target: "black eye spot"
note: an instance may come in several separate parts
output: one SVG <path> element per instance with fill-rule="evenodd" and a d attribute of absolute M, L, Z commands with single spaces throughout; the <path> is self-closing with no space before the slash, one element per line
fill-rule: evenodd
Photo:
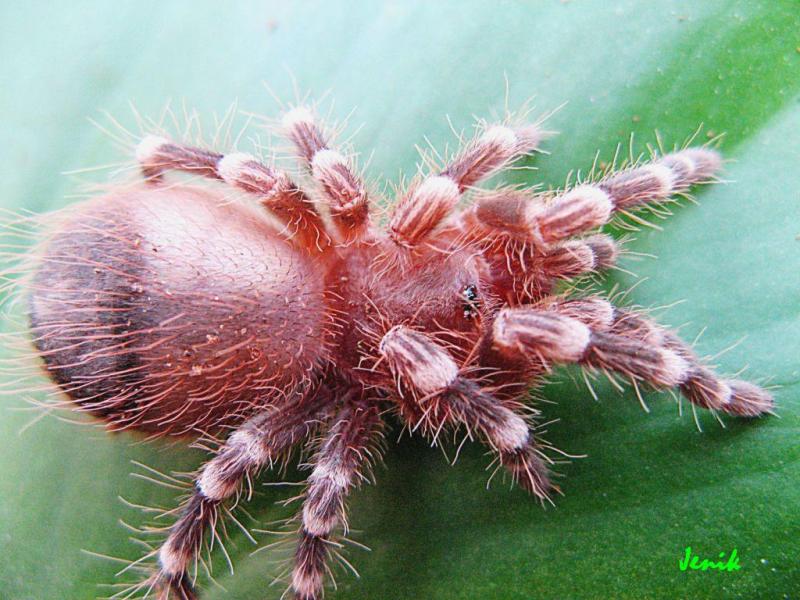
<path fill-rule="evenodd" d="M 469 284 L 462 291 L 462 296 L 464 300 L 463 307 L 464 317 L 470 319 L 474 318 L 478 313 L 480 307 L 480 303 L 478 299 L 477 286 L 473 284 Z"/>

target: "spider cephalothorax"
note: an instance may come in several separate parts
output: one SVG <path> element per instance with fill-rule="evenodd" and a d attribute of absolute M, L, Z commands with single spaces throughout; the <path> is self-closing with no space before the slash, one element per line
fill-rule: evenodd
<path fill-rule="evenodd" d="M 309 109 L 295 108 L 283 117 L 284 134 L 294 143 L 313 188 L 303 192 L 288 175 L 244 153 L 220 154 L 147 135 L 136 150 L 146 181 L 91 200 L 63 219 L 42 249 L 30 285 L 30 321 L 36 345 L 50 375 L 79 407 L 103 419 L 110 428 L 142 430 L 154 436 L 235 430 L 196 477 L 194 489 L 157 554 L 157 569 L 141 589 L 155 588 L 160 597 L 195 598 L 190 571 L 204 540 L 247 479 L 298 445 L 310 449 L 312 469 L 304 495 L 291 584 L 297 599 L 319 599 L 332 543 L 346 528 L 344 501 L 379 451 L 384 414 L 395 413 L 409 428 L 435 438 L 443 429 L 461 426 L 485 440 L 515 481 L 542 500 L 551 492 L 545 448 L 532 431 L 524 404 L 528 388 L 558 363 L 573 363 L 656 388 L 678 388 L 692 404 L 746 418 L 771 411 L 772 397 L 754 384 L 720 377 L 699 360 L 688 345 L 639 311 L 619 308 L 597 294 L 560 293 L 558 283 L 611 267 L 619 254 L 614 239 L 596 231 L 616 215 L 663 202 L 713 178 L 721 162 L 714 150 L 690 147 L 627 166 L 558 193 L 505 188 L 482 192 L 473 186 L 537 148 L 542 136 L 538 127 L 509 123 L 485 126 L 445 164 L 414 180 L 400 193 L 385 227 L 375 225 L 368 192 L 348 158 L 330 147 L 324 131 Z M 180 170 L 223 182 L 219 188 L 166 182 L 167 170 Z M 227 202 L 224 185 L 246 193 L 246 202 Z"/>

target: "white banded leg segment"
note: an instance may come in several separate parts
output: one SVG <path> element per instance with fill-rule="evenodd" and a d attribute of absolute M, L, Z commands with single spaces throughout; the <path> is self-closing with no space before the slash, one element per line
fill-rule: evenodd
<path fill-rule="evenodd" d="M 345 232 L 349 232 L 367 224 L 369 217 L 369 204 L 368 195 L 362 180 L 355 173 L 349 161 L 337 151 L 325 149 L 316 153 L 311 162 L 312 176 L 319 182 L 329 201 L 332 218 Z"/>
<path fill-rule="evenodd" d="M 320 182 L 323 188 L 332 201 L 331 208 L 334 214 L 351 213 L 358 208 L 362 209 L 366 206 L 367 195 L 360 180 L 353 174 L 345 157 L 335 150 L 326 149 L 316 153 L 311 161 L 312 173 L 315 179 Z"/>
<path fill-rule="evenodd" d="M 515 189 L 502 188 L 480 193 L 473 204 L 464 210 L 461 214 L 462 227 L 469 239 L 480 242 L 487 241 L 501 237 L 524 243 L 539 241 L 539 234 L 535 221 L 530 220 L 528 212 L 530 205 L 533 201 L 533 195 L 529 192 Z"/>
<path fill-rule="evenodd" d="M 375 405 L 360 404 L 345 406 L 337 416 L 335 423 L 326 435 L 322 445 L 313 460 L 313 469 L 308 481 L 308 487 L 302 513 L 304 530 L 310 534 L 320 536 L 329 536 L 338 524 L 343 522 L 344 500 L 350 489 L 359 483 L 362 478 L 361 470 L 369 464 L 369 448 L 374 445 L 381 428 L 381 422 L 378 409 Z"/>
<path fill-rule="evenodd" d="M 589 326 L 579 320 L 545 310 L 522 307 L 505 309 L 497 315 L 494 325 L 494 344 L 502 351 L 509 353 L 522 353 L 546 365 L 550 363 L 577 363 L 596 368 L 620 373 L 630 378 L 643 381 L 660 388 L 678 386 L 686 376 L 689 365 L 681 356 L 667 348 L 654 347 L 644 342 L 601 331 L 591 330 Z"/>
<path fill-rule="evenodd" d="M 390 369 L 408 387 L 423 396 L 441 392 L 456 380 L 459 370 L 457 365 L 448 352 L 427 335 L 405 326 L 396 326 L 385 334 L 379 346 L 379 352 L 386 359 Z"/>
<path fill-rule="evenodd" d="M 542 269 L 547 276 L 556 279 L 571 279 L 595 271 L 595 257 L 591 247 L 582 241 L 570 240 L 547 250 L 547 254 L 542 259 Z"/>
<path fill-rule="evenodd" d="M 593 255 L 594 269 L 596 271 L 608 269 L 616 265 L 620 250 L 618 245 L 614 238 L 605 234 L 595 234 L 581 239 L 581 241 L 589 247 Z"/>
<path fill-rule="evenodd" d="M 654 346 L 642 340 L 628 338 L 611 333 L 595 332 L 585 357 L 580 361 L 585 365 L 603 370 L 617 372 L 631 379 L 645 382 L 656 388 L 670 388 L 679 386 L 688 376 L 690 364 L 677 353 L 665 347 Z"/>
<path fill-rule="evenodd" d="M 286 133 L 295 146 L 301 158 L 309 169 L 313 177 L 319 184 L 329 204 L 332 218 L 346 239 L 353 239 L 369 222 L 369 199 L 364 183 L 356 173 L 351 161 L 337 151 L 330 148 L 325 135 L 311 111 L 304 107 L 298 107 L 286 113 L 283 119 L 283 126 Z"/>
<path fill-rule="evenodd" d="M 346 404 L 334 418 L 334 424 L 326 434 L 320 447 L 313 459 L 313 469 L 309 479 L 302 510 L 302 525 L 295 557 L 295 564 L 292 574 L 292 584 L 296 598 L 304 600 L 317 600 L 322 597 L 324 577 L 329 544 L 336 529 L 341 525 L 346 530 L 344 515 L 346 498 L 351 489 L 367 478 L 362 471 L 368 467 L 381 431 L 381 421 L 378 407 L 373 403 L 359 402 Z"/>
<path fill-rule="evenodd" d="M 464 378 L 460 378 L 447 389 L 442 401 L 447 403 L 452 418 L 472 429 L 477 429 L 486 439 L 496 452 L 503 453 L 518 452 L 530 442 L 531 436 L 527 421 L 485 392 L 475 383 Z"/>
<path fill-rule="evenodd" d="M 688 373 L 679 386 L 683 395 L 694 404 L 712 410 L 721 410 L 732 415 L 744 417 L 755 417 L 771 411 L 774 405 L 772 395 L 758 386 L 742 380 L 722 378 L 712 369 L 702 364 L 690 346 L 678 337 L 674 332 L 661 328 L 661 332 L 664 345 L 680 355 L 689 365 Z M 660 326 L 653 324 L 656 329 Z"/>
<path fill-rule="evenodd" d="M 537 148 L 543 137 L 542 132 L 534 125 L 513 128 L 505 125 L 493 125 L 488 127 L 480 134 L 467 144 L 442 171 L 441 175 L 449 177 L 457 183 L 460 192 L 497 172 L 519 157 L 532 152 Z"/>
<path fill-rule="evenodd" d="M 680 356 L 687 364 L 686 371 L 682 381 L 678 384 L 684 396 L 693 403 L 703 408 L 725 410 L 725 405 L 730 404 L 731 388 L 710 369 L 702 365 L 692 349 L 673 333 L 667 330 L 643 314 L 627 309 L 616 309 L 611 332 L 618 335 L 646 343 L 651 347 L 668 349 Z"/>
<path fill-rule="evenodd" d="M 535 150 L 543 136 L 540 130 L 534 125 L 513 128 L 505 125 L 494 125 L 486 128 L 463 148 L 438 175 L 429 176 L 402 196 L 395 208 L 390 223 L 390 234 L 398 244 L 410 247 L 423 241 L 441 223 L 447 218 L 457 205 L 463 192 L 468 188 L 497 172 L 519 157 Z"/>
<path fill-rule="evenodd" d="M 163 146 L 170 144 L 170 141 L 164 137 L 156 135 L 148 134 L 141 139 L 136 148 L 135 153 L 135 158 L 140 164 L 147 165 L 151 165 L 156 162 L 159 150 Z"/>
<path fill-rule="evenodd" d="M 427 410 L 427 418 L 432 421 L 426 428 L 430 431 L 438 431 L 441 427 L 441 421 L 462 424 L 472 431 L 478 432 L 497 454 L 501 463 L 511 475 L 513 480 L 529 492 L 540 498 L 547 498 L 552 486 L 549 481 L 547 467 L 543 460 L 526 420 L 521 416 L 504 405 L 474 382 L 460 377 L 441 394 L 431 401 L 436 404 L 435 410 Z"/>
<path fill-rule="evenodd" d="M 402 246 L 411 247 L 420 243 L 438 226 L 448 217 L 460 200 L 461 194 L 457 184 L 452 178 L 443 175 L 428 177 L 405 193 L 399 200 L 394 209 L 389 225 L 389 233 L 393 240 Z"/>
<path fill-rule="evenodd" d="M 472 431 L 477 431 L 498 454 L 501 462 L 524 488 L 542 498 L 546 497 L 550 488 L 546 467 L 540 457 L 526 420 L 504 405 L 474 382 L 459 375 L 458 367 L 447 351 L 426 335 L 404 327 L 396 327 L 386 334 L 381 344 L 380 352 L 404 384 L 415 392 L 416 398 L 405 398 L 400 401 L 403 417 L 412 428 L 422 425 L 422 430 L 435 438 L 444 426 L 462 424 Z M 403 402 L 417 403 L 414 410 L 404 410 Z"/>
<path fill-rule="evenodd" d="M 566 241 L 542 251 L 544 255 L 541 262 L 541 268 L 547 276 L 556 279 L 570 279 L 611 267 L 615 264 L 618 253 L 617 245 L 610 236 L 599 234 L 585 238 Z"/>
<path fill-rule="evenodd" d="M 220 178 L 217 172 L 217 163 L 223 156 L 218 153 L 200 148 L 179 144 L 160 136 L 147 135 L 138 144 L 135 154 L 144 175 L 149 180 L 158 181 L 166 170 L 184 171 L 216 179 Z"/>
<path fill-rule="evenodd" d="M 291 228 L 293 234 L 314 236 L 318 243 L 326 243 L 327 237 L 322 220 L 312 202 L 306 195 L 284 172 L 276 170 L 262 163 L 252 156 L 243 152 L 223 156 L 218 163 L 218 176 L 229 184 L 251 194 L 259 196 L 262 204 Z"/>
<path fill-rule="evenodd" d="M 743 417 L 757 417 L 767 413 L 772 413 L 774 406 L 774 401 L 772 395 L 761 387 L 746 381 L 738 380 L 727 380 L 726 383 L 731 391 L 730 402 L 726 404 L 723 410 L 730 414 Z"/>
<path fill-rule="evenodd" d="M 267 195 L 273 190 L 278 179 L 278 172 L 268 167 L 249 154 L 245 153 L 231 153 L 221 157 L 217 165 L 217 171 L 220 178 L 230 185 L 251 193 L 262 195 Z"/>
<path fill-rule="evenodd" d="M 307 533 L 301 531 L 297 549 L 295 553 L 291 582 L 295 600 L 319 600 L 323 597 L 324 589 L 324 581 L 326 564 L 329 556 L 328 540 L 322 537 Z"/>
<path fill-rule="evenodd" d="M 625 209 L 653 201 L 665 200 L 673 193 L 675 180 L 671 169 L 662 164 L 654 163 L 627 170 L 611 176 L 599 184 L 613 198 L 616 209 Z"/>
<path fill-rule="evenodd" d="M 531 229 L 538 232 L 538 238 L 545 244 L 551 244 L 596 228 L 608 222 L 612 214 L 613 204 L 609 195 L 597 186 L 587 184 L 576 187 L 560 195 L 545 205 L 535 202 L 529 204 L 527 219 L 531 224 Z"/>
<path fill-rule="evenodd" d="M 310 198 L 283 172 L 276 170 L 262 163 L 252 156 L 243 152 L 222 156 L 218 163 L 217 170 L 219 178 L 234 187 L 258 197 L 261 203 L 286 226 L 287 233 L 303 247 L 314 253 L 323 251 L 331 243 L 323 220 Z"/>
<path fill-rule="evenodd" d="M 542 248 L 601 226 L 610 220 L 613 208 L 612 200 L 605 191 L 594 185 L 582 185 L 550 199 L 523 191 L 502 189 L 482 195 L 473 206 L 465 211 L 462 219 L 467 235 L 472 239 L 480 239 L 484 237 L 503 236 L 515 241 L 526 243 Z"/>
<path fill-rule="evenodd" d="M 385 334 L 379 345 L 379 352 L 384 363 L 396 378 L 398 383 L 397 403 L 403 420 L 413 429 L 420 427 L 426 432 L 436 432 L 439 423 L 447 419 L 446 415 L 436 414 L 440 404 L 433 401 L 458 380 L 459 368 L 449 352 L 428 335 L 405 326 L 396 326 Z"/>
<path fill-rule="evenodd" d="M 677 384 L 683 395 L 692 403 L 703 408 L 722 411 L 735 416 L 746 417 L 754 417 L 771 412 L 774 405 L 772 395 L 758 386 L 745 381 L 720 377 L 714 370 L 703 364 L 689 345 L 678 337 L 676 333 L 665 328 L 646 316 L 631 310 L 617 309 L 611 331 L 622 336 L 645 342 L 648 346 L 666 349 L 678 356 L 685 362 L 686 368 L 681 381 Z"/>
<path fill-rule="evenodd" d="M 607 300 L 598 296 L 588 296 L 583 298 L 569 299 L 561 298 L 548 305 L 547 309 L 566 317 L 580 321 L 594 331 L 606 331 L 610 329 L 614 322 L 616 311 L 615 307 Z"/>
<path fill-rule="evenodd" d="M 298 441 L 306 438 L 317 419 L 326 415 L 326 396 L 295 400 L 290 404 L 272 409 L 251 419 L 230 436 L 217 455 L 202 468 L 196 480 L 194 492 L 183 508 L 178 520 L 173 524 L 165 541 L 159 550 L 159 569 L 153 583 L 165 593 L 171 592 L 178 598 L 191 600 L 195 598 L 188 575 L 189 566 L 194 563 L 208 530 L 213 530 L 220 515 L 220 504 L 239 493 L 243 479 L 269 464 Z"/>
<path fill-rule="evenodd" d="M 493 338 L 495 346 L 503 352 L 515 355 L 522 354 L 535 357 L 546 364 L 550 363 L 577 362 L 581 360 L 587 349 L 591 337 L 589 327 L 580 321 L 550 311 L 524 308 L 508 308 L 498 312 L 493 325 Z"/>
<path fill-rule="evenodd" d="M 247 472 L 269 463 L 273 449 L 264 443 L 263 436 L 254 428 L 238 430 L 232 434 L 219 454 L 202 468 L 197 480 L 197 487 L 201 495 L 210 500 L 220 502 L 234 495 L 238 490 L 242 479 Z"/>
<path fill-rule="evenodd" d="M 644 341 L 653 346 L 665 346 L 664 328 L 659 325 L 654 321 L 643 314 L 633 310 L 622 308 L 615 308 L 613 323 L 610 329 L 612 333 L 639 340 Z"/>
<path fill-rule="evenodd" d="M 471 239 L 501 234 L 513 239 L 545 247 L 604 225 L 609 221 L 615 210 L 625 210 L 650 202 L 659 201 L 686 190 L 691 185 L 709 181 L 720 167 L 721 159 L 717 153 L 708 149 L 692 148 L 667 155 L 657 161 L 615 173 L 598 182 L 579 185 L 549 200 L 544 197 L 514 190 L 502 190 L 484 195 L 463 216 L 464 228 Z M 607 260 L 613 262 L 615 255 Z"/>
<path fill-rule="evenodd" d="M 673 174 L 673 184 L 676 190 L 682 190 L 692 185 L 709 181 L 719 172 L 722 164 L 721 156 L 715 151 L 705 148 L 688 148 L 684 150 L 665 155 L 659 162 L 670 169 Z"/>
<path fill-rule="evenodd" d="M 702 148 L 688 148 L 665 156 L 650 163 L 624 170 L 608 176 L 597 184 L 611 196 L 616 210 L 625 210 L 651 202 L 666 200 L 671 196 L 684 192 L 692 185 L 710 181 L 721 166 L 721 157 L 714 151 Z"/>
<path fill-rule="evenodd" d="M 219 514 L 219 504 L 204 497 L 199 493 L 195 493 L 184 507 L 181 518 L 172 526 L 168 537 L 159 550 L 158 554 L 159 578 L 170 591 L 179 593 L 190 598 L 195 598 L 191 586 L 187 587 L 189 566 L 200 552 L 205 532 L 215 527 Z"/>
<path fill-rule="evenodd" d="M 303 106 L 298 106 L 288 111 L 282 118 L 282 126 L 287 136 L 295 146 L 300 156 L 306 164 L 310 165 L 316 153 L 328 148 L 326 138 L 317 123 L 311 110 Z"/>
<path fill-rule="evenodd" d="M 510 308 L 500 311 L 493 326 L 495 347 L 506 353 L 522 353 L 546 365 L 550 362 L 577 363 L 591 368 L 618 373 L 632 380 L 644 382 L 657 389 L 678 388 L 689 401 L 704 408 L 724 411 L 733 415 L 752 417 L 771 411 L 773 404 L 772 395 L 757 386 L 743 381 L 724 379 L 701 363 L 690 347 L 675 334 L 635 311 L 616 309 L 602 298 L 591 297 L 583 299 L 556 301 L 545 310 L 532 308 Z"/>
<path fill-rule="evenodd" d="M 253 156 L 245 153 L 233 153 L 226 155 L 176 143 L 157 136 L 147 136 L 141 142 L 136 153 L 144 174 L 157 182 L 167 169 L 188 172 L 213 179 L 221 180 L 231 186 L 258 197 L 262 205 L 269 209 L 287 228 L 289 234 L 302 246 L 312 252 L 322 251 L 330 241 L 322 219 L 311 201 L 291 180 L 286 174 L 262 163 Z"/>

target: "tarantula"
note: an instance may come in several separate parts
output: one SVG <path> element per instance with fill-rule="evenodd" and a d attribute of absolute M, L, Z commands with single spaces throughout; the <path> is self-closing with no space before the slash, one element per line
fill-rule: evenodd
<path fill-rule="evenodd" d="M 562 191 L 542 192 L 513 186 L 481 191 L 475 185 L 538 148 L 543 136 L 539 126 L 512 122 L 485 124 L 445 164 L 413 179 L 399 194 L 385 228 L 376 225 L 368 191 L 351 158 L 334 149 L 314 111 L 301 106 L 286 112 L 281 122 L 313 186 L 304 192 L 287 174 L 244 153 L 221 154 L 150 135 L 141 140 L 136 153 L 145 181 L 84 202 L 62 220 L 44 245 L 29 286 L 30 323 L 35 345 L 50 376 L 78 407 L 103 420 L 110 429 L 189 436 L 234 430 L 197 474 L 192 491 L 158 551 L 156 571 L 143 585 L 165 598 L 196 599 L 191 571 L 204 539 L 251 478 L 302 445 L 311 455 L 291 578 L 293 593 L 300 600 L 320 599 L 334 541 L 347 530 L 344 501 L 379 454 L 385 413 L 394 412 L 405 426 L 435 439 L 443 429 L 462 426 L 485 441 L 516 483 L 543 501 L 554 488 L 547 475 L 551 460 L 531 427 L 526 394 L 558 364 L 570 363 L 659 389 L 678 388 L 693 405 L 751 418 L 771 411 L 772 396 L 752 383 L 722 378 L 702 363 L 686 343 L 640 311 L 616 307 L 599 294 L 563 292 L 560 283 L 612 267 L 619 253 L 614 238 L 596 231 L 618 214 L 661 203 L 713 178 L 722 163 L 718 154 L 709 148 L 686 148 L 626 166 Z M 220 187 L 165 180 L 171 169 L 223 182 Z M 228 202 L 230 187 L 243 191 L 247 201 Z M 473 201 L 457 210 L 468 191 Z"/>

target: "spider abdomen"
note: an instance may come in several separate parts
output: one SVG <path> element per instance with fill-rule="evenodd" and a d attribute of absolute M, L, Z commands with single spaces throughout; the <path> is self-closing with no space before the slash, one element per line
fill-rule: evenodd
<path fill-rule="evenodd" d="M 324 285 L 324 266 L 286 242 L 260 208 L 226 201 L 213 190 L 182 186 L 156 188 L 144 186 L 109 194 L 81 206 L 56 229 L 44 247 L 31 286 L 29 305 L 34 341 L 49 374 L 71 399 L 115 428 L 131 427 L 155 433 L 181 433 L 233 423 L 301 384 L 324 355 L 328 321 Z"/>

